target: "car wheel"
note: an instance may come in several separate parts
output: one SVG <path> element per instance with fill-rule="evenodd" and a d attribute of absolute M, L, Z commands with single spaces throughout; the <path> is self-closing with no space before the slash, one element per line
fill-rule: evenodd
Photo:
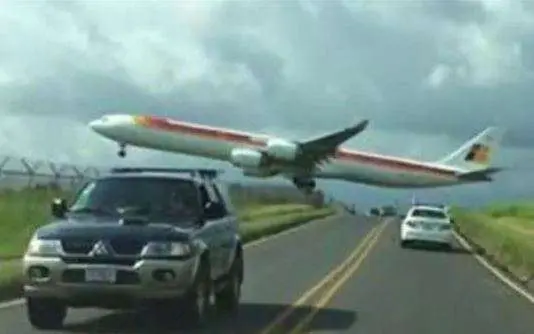
<path fill-rule="evenodd" d="M 209 266 L 202 264 L 200 267 L 193 285 L 185 298 L 185 304 L 184 306 L 185 310 L 184 319 L 187 324 L 192 327 L 201 327 L 206 323 L 210 307 L 211 287 L 211 280 Z"/>
<path fill-rule="evenodd" d="M 401 240 L 400 243 L 401 248 L 407 248 L 408 246 L 408 242 L 405 240 Z"/>
<path fill-rule="evenodd" d="M 67 314 L 67 307 L 59 301 L 51 299 L 27 298 L 26 303 L 27 315 L 31 325 L 37 329 L 44 330 L 62 329 L 64 320 Z"/>
<path fill-rule="evenodd" d="M 230 313 L 234 314 L 237 312 L 241 295 L 241 286 L 242 284 L 241 273 L 243 266 L 243 260 L 241 256 L 238 256 L 235 260 L 230 270 L 227 285 L 220 291 L 215 294 L 215 305 L 218 311 L 224 313 Z"/>

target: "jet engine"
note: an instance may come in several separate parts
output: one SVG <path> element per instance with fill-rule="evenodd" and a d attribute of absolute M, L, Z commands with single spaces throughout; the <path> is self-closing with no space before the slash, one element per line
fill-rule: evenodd
<path fill-rule="evenodd" d="M 251 169 L 257 169 L 264 164 L 265 159 L 263 153 L 254 150 L 248 149 L 240 149 L 236 148 L 231 151 L 230 162 L 236 167 L 248 170 Z"/>
<path fill-rule="evenodd" d="M 266 151 L 268 155 L 277 159 L 289 161 L 295 160 L 298 154 L 300 149 L 298 144 L 290 142 L 286 140 L 280 139 L 271 139 L 267 141 L 267 146 Z"/>

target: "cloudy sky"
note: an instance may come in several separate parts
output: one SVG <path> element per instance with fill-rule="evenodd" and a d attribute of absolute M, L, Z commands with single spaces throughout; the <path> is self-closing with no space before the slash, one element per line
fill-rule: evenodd
<path fill-rule="evenodd" d="M 319 135 L 365 118 L 372 120 L 368 131 L 348 142 L 347 147 L 431 160 L 439 158 L 488 125 L 500 125 L 508 130 L 496 163 L 514 167 L 514 171 L 502 174 L 494 184 L 435 190 L 424 193 L 437 198 L 461 198 L 461 202 L 507 196 L 522 197 L 533 195 L 534 190 L 524 180 L 534 180 L 534 123 L 532 119 L 534 103 L 534 3 L 520 0 L 292 1 L 77 1 L 20 1 L 2 0 L 0 14 L 0 140 L 2 153 L 58 161 L 103 165 L 121 163 L 116 156 L 116 146 L 88 131 L 84 124 L 106 113 L 142 113 L 170 116 L 183 120 L 288 136 L 296 139 Z M 405 199 L 412 192 L 390 191 L 329 182 L 325 187 L 347 198 Z M 130 151 L 129 161 L 196 164 L 198 160 L 139 150 Z"/>

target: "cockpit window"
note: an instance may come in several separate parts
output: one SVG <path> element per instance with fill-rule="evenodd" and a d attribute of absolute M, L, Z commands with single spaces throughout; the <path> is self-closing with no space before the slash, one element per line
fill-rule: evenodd
<path fill-rule="evenodd" d="M 197 217 L 200 211 L 199 194 L 196 186 L 193 181 L 180 179 L 164 178 L 121 177 L 96 180 L 87 184 L 79 193 L 69 211 L 71 213 L 85 213 L 119 215 L 126 210 L 132 211 L 149 217 L 154 220 L 189 221 Z"/>

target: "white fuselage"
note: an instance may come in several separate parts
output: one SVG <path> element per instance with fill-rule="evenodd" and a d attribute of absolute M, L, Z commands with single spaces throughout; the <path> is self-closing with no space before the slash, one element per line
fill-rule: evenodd
<path fill-rule="evenodd" d="M 108 122 L 103 125 L 94 120 L 90 125 L 95 131 L 108 138 L 122 144 L 213 159 L 230 162 L 230 156 L 233 149 L 238 148 L 248 148 L 254 150 L 262 150 L 268 138 L 263 135 L 258 135 L 222 129 L 179 123 L 180 129 L 158 128 L 137 124 L 133 121 L 112 123 Z M 309 176 L 326 179 L 335 179 L 378 186 L 401 188 L 417 188 L 447 186 L 462 183 L 455 175 L 456 170 L 451 167 L 425 163 L 417 161 L 362 152 L 339 149 L 335 157 L 322 165 Z M 290 162 L 281 167 L 281 174 L 287 176 L 296 176 L 297 171 L 292 166 Z M 241 140 L 235 136 L 247 137 L 247 140 Z M 199 129 L 205 133 L 198 134 Z"/>

